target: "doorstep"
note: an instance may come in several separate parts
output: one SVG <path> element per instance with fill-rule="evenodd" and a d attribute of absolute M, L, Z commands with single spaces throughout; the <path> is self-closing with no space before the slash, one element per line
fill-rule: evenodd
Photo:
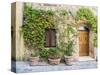
<path fill-rule="evenodd" d="M 90 61 L 95 60 L 95 59 L 89 56 L 80 56 L 79 59 L 79 61 Z"/>

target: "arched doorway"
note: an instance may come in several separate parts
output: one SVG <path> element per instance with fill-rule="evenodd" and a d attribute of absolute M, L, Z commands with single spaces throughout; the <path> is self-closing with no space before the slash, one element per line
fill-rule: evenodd
<path fill-rule="evenodd" d="M 79 27 L 79 56 L 89 56 L 89 29 L 87 25 L 83 24 Z"/>

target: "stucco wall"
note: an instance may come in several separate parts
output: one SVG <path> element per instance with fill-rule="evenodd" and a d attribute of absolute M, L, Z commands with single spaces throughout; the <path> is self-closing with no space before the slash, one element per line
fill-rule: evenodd
<path fill-rule="evenodd" d="M 12 3 L 11 9 L 12 7 L 11 13 L 12 11 L 11 15 L 12 13 L 11 18 L 11 23 L 12 25 L 11 26 L 12 30 L 11 28 L 12 33 L 13 37 L 12 35 L 12 57 L 15 58 L 15 56 L 17 60 L 22 60 L 24 55 L 24 49 L 23 38 L 20 32 L 20 27 L 22 26 L 23 20 L 23 3 L 19 2 L 15 2 L 17 3 Z"/>

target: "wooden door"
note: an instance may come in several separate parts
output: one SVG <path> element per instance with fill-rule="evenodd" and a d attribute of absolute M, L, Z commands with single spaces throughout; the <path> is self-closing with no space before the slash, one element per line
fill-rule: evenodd
<path fill-rule="evenodd" d="M 81 30 L 83 31 L 79 31 L 79 55 L 82 56 L 89 56 L 89 31 Z"/>

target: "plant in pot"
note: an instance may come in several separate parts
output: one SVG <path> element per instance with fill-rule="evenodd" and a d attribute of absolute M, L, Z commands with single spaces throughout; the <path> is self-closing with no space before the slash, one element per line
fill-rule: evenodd
<path fill-rule="evenodd" d="M 46 48 L 40 51 L 40 61 L 47 61 L 49 52 L 48 53 L 48 48 Z"/>
<path fill-rule="evenodd" d="M 64 55 L 65 63 L 68 65 L 72 65 L 74 58 L 73 60 L 74 56 L 73 57 L 74 49 L 74 42 L 72 41 L 67 41 L 69 42 L 65 44 L 66 46 L 64 51 Z"/>
<path fill-rule="evenodd" d="M 57 65 L 60 64 L 61 57 L 61 53 L 59 49 L 60 48 L 54 47 L 56 48 L 50 48 L 48 52 L 49 52 L 48 58 L 49 64 L 53 65 Z"/>
<path fill-rule="evenodd" d="M 24 41 L 25 48 L 27 49 L 27 55 L 24 56 L 28 56 L 28 59 L 30 63 L 30 65 L 33 65 L 38 64 L 39 58 L 39 50 L 40 50 L 37 46 L 37 42 L 39 41 L 35 41 L 36 37 L 35 36 L 34 38 L 35 34 L 33 36 L 32 31 L 29 30 L 29 27 L 31 26 L 26 25 L 28 26 L 24 26 L 23 25 L 22 30 Z M 31 28 L 30 27 L 30 29 L 31 29 Z"/>
<path fill-rule="evenodd" d="M 21 28 L 22 29 L 21 32 L 22 30 L 22 35 L 24 39 L 25 48 L 27 48 L 27 50 L 29 53 L 27 55 L 29 54 L 29 60 L 34 64 L 36 62 L 38 62 L 39 58 L 38 54 L 36 53 L 41 52 L 37 50 L 42 50 L 44 49 L 44 45 L 45 41 L 44 42 L 45 38 L 45 28 L 50 27 L 54 27 L 53 15 L 53 11 L 51 10 L 45 10 L 39 9 L 35 9 L 30 6 L 25 5 L 24 7 L 23 16 L 23 24 Z M 35 59 L 36 58 L 38 59 Z"/>
<path fill-rule="evenodd" d="M 74 58 L 73 54 L 75 51 L 74 52 L 74 47 L 75 43 L 74 45 L 77 35 L 77 31 L 75 27 L 74 27 L 70 24 L 66 25 L 66 28 L 64 29 L 64 33 L 66 38 L 66 42 L 62 42 L 61 45 L 62 50 L 63 50 L 64 55 L 64 59 L 67 65 L 71 65 L 72 61 L 73 63 Z"/>
<path fill-rule="evenodd" d="M 29 59 L 30 63 L 30 65 L 34 65 L 38 64 L 39 60 L 39 51 L 38 50 L 34 51 L 36 50 L 32 51 L 31 51 Z"/>

